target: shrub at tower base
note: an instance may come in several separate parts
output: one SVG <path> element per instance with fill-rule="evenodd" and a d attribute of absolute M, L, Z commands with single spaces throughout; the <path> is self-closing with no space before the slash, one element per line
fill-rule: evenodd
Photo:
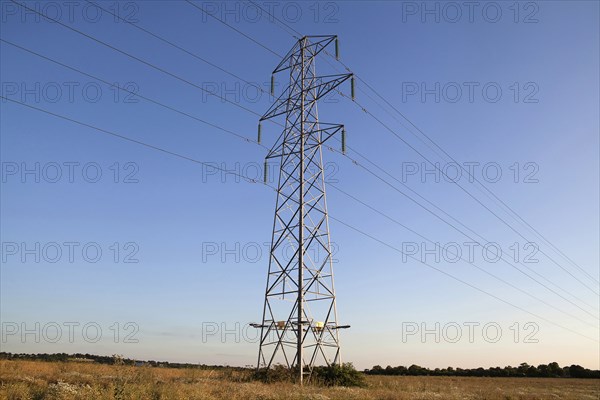
<path fill-rule="evenodd" d="M 350 387 L 352 386 L 365 387 L 366 383 L 363 374 L 355 369 L 352 363 L 343 363 L 342 365 L 320 366 L 314 367 L 313 371 L 310 378 L 306 383 L 319 386 L 341 386 Z M 284 382 L 297 382 L 299 372 L 297 367 L 293 367 L 289 368 L 283 365 L 278 364 L 268 369 L 264 368 L 258 370 L 254 375 L 254 379 L 267 383 Z"/>

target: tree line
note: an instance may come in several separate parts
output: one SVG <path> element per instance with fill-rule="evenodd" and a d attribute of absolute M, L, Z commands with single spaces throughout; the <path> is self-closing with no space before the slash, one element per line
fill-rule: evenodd
<path fill-rule="evenodd" d="M 370 375 L 396 375 L 419 376 L 427 375 L 432 376 L 463 376 L 486 377 L 536 377 L 569 378 L 600 378 L 600 370 L 591 370 L 578 365 L 574 365 L 561 367 L 556 361 L 548 364 L 541 364 L 537 366 L 522 363 L 517 367 L 508 366 L 500 367 L 466 369 L 449 367 L 441 369 L 439 368 L 431 369 L 412 364 L 410 367 L 400 366 L 394 367 L 388 366 L 384 368 L 379 365 L 375 365 L 372 369 L 364 369 L 364 373 Z"/>
<path fill-rule="evenodd" d="M 184 368 L 191 368 L 212 369 L 229 368 L 238 370 L 243 368 L 216 365 L 197 364 L 183 363 L 176 363 L 165 361 L 143 360 L 145 361 L 126 358 L 118 355 L 108 356 L 103 356 L 90 354 L 76 353 L 72 354 L 62 353 L 54 353 L 50 354 L 44 353 L 32 354 L 0 352 L 0 359 L 11 360 L 45 361 L 52 362 L 65 362 L 69 361 L 82 362 L 93 362 L 101 364 L 116 365 L 146 366 L 155 367 Z"/>
<path fill-rule="evenodd" d="M 556 361 L 548 364 L 541 364 L 537 366 L 522 363 L 517 367 L 508 366 L 500 367 L 464 369 L 451 367 L 430 369 L 413 364 L 409 367 L 401 366 L 394 367 L 388 366 L 384 368 L 378 365 L 362 372 L 368 375 L 430 376 L 462 376 L 485 377 L 542 377 L 565 378 L 591 378 L 600 379 L 600 370 L 591 370 L 578 365 L 574 365 L 561 367 Z M 0 352 L 0 359 L 60 362 L 74 361 L 93 362 L 104 364 L 142 365 L 155 367 L 213 369 L 228 368 L 241 370 L 246 368 L 217 365 L 178 363 L 151 360 L 143 361 L 121 357 L 116 355 L 106 356 L 78 353 L 73 354 L 61 353 L 45 354 L 16 354 L 4 352 Z"/>

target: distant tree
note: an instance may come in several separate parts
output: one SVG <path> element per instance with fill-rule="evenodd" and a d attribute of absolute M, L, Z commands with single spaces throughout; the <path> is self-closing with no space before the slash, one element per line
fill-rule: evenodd
<path fill-rule="evenodd" d="M 539 373 L 538 369 L 534 366 L 531 366 L 527 369 L 526 374 L 529 377 L 536 377 L 540 374 Z"/>
<path fill-rule="evenodd" d="M 384 373 L 384 372 L 383 368 L 379 365 L 376 365 L 371 369 L 371 373 L 376 375 L 380 375 Z"/>
<path fill-rule="evenodd" d="M 584 378 L 588 377 L 588 375 L 586 369 L 578 365 L 571 365 L 569 368 L 569 373 L 570 377 L 575 378 Z"/>
<path fill-rule="evenodd" d="M 540 364 L 537 368 L 539 377 L 550 377 L 550 372 L 548 366 L 544 364 Z"/>
<path fill-rule="evenodd" d="M 423 370 L 425 369 L 417 365 L 413 364 L 408 369 L 408 374 L 411 375 L 415 376 L 418 375 L 423 375 L 427 374 L 427 371 Z"/>
<path fill-rule="evenodd" d="M 548 365 L 548 372 L 550 377 L 562 377 L 564 376 L 564 372 L 557 362 L 553 362 L 549 364 Z"/>
<path fill-rule="evenodd" d="M 518 376 L 526 376 L 529 368 L 529 366 L 526 362 L 522 362 L 517 369 L 517 372 Z"/>

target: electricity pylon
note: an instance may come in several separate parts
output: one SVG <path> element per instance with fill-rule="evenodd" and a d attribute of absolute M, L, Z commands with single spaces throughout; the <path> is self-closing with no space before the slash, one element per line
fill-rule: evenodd
<path fill-rule="evenodd" d="M 322 154 L 322 144 L 336 134 L 341 133 L 342 148 L 345 152 L 345 130 L 343 125 L 319 122 L 316 102 L 349 79 L 353 80 L 352 74 L 317 76 L 315 66 L 316 56 L 334 42 L 337 57 L 338 51 L 337 36 L 305 36 L 297 41 L 273 72 L 270 91 L 273 95 L 275 73 L 289 71 L 289 85 L 259 121 L 286 115 L 283 131 L 265 158 L 265 179 L 268 159 L 278 159 L 280 164 L 278 187 L 262 323 L 252 325 L 261 329 L 258 368 L 269 368 L 276 363 L 299 369 L 299 383 L 302 384 L 305 374 L 308 379 L 315 365 L 340 364 L 339 329 L 349 327 L 338 325 L 333 273 Z M 259 123 L 259 143 L 262 127 Z"/>

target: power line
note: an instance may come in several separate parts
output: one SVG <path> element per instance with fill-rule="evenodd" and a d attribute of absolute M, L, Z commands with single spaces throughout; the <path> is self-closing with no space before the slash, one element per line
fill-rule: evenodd
<path fill-rule="evenodd" d="M 516 233 L 525 240 L 529 240 L 513 227 L 500 216 L 492 210 L 456 181 L 448 177 L 446 173 L 433 162 L 410 144 L 380 119 L 365 108 L 355 101 L 356 104 L 363 109 L 363 111 L 369 115 L 390 132 L 420 156 L 432 165 L 454 184 L 460 188 L 465 193 L 483 207 L 500 221 Z M 571 272 L 557 262 L 549 255 L 539 248 L 540 252 L 545 255 L 549 260 L 560 268 L 583 286 L 596 295 L 600 294 L 590 287 Z"/>
<path fill-rule="evenodd" d="M 135 92 L 119 86 L 106 80 L 78 69 L 46 56 L 26 48 L 4 39 L 0 38 L 0 42 L 3 42 L 21 50 L 68 69 L 101 82 L 113 88 L 116 88 L 130 94 L 175 112 L 202 123 L 220 130 L 245 141 L 254 143 L 266 149 L 266 146 L 260 144 L 254 140 L 225 128 L 170 106 Z"/>
<path fill-rule="evenodd" d="M 477 236 L 487 242 L 489 241 L 470 228 L 418 193 L 404 183 L 400 181 L 394 176 L 362 154 L 346 144 L 346 147 L 396 181 L 428 203 Z M 478 245 L 484 246 L 474 239 L 452 224 L 446 221 L 430 210 L 383 179 L 371 170 L 354 160 L 352 160 L 355 165 L 359 166 L 406 197 L 418 205 L 468 238 L 475 241 Z M 525 273 L 513 264 L 501 257 L 503 261 L 558 296 L 595 318 L 597 318 L 595 315 L 591 314 L 555 291 L 535 279 L 531 276 Z M 578 297 L 562 288 L 534 270 L 526 266 L 528 270 L 577 300 L 596 311 L 598 310 L 591 306 Z M 368 113 L 368 110 L 355 101 L 354 101 L 363 111 Z M 348 97 L 339 91 L 337 92 L 344 97 Z M 546 254 L 542 251 L 551 261 L 555 261 Z"/>
<path fill-rule="evenodd" d="M 256 116 L 260 117 L 260 114 L 250 109 L 235 102 L 230 101 L 224 97 L 214 93 L 186 79 L 172 73 L 164 69 L 111 45 L 94 37 L 76 29 L 63 23 L 58 20 L 49 17 L 44 14 L 15 1 L 16 0 L 10 0 L 14 3 L 43 17 L 62 26 L 87 38 L 91 40 L 129 57 L 154 69 L 169 76 L 203 91 L 208 94 L 216 97 L 226 102 L 253 114 Z"/>
<path fill-rule="evenodd" d="M 265 12 L 276 21 L 280 23 L 282 28 L 283 29 L 295 39 L 299 39 L 299 38 L 304 35 L 298 31 L 283 21 L 282 21 L 272 13 L 267 10 L 266 10 L 261 6 L 255 2 L 251 0 L 246 0 L 250 3 L 264 12 Z M 296 34 L 290 33 L 289 30 L 290 30 Z"/>
<path fill-rule="evenodd" d="M 363 165 L 355 161 L 354 163 L 367 171 L 393 189 L 409 199 L 422 208 L 465 236 L 481 246 L 484 245 L 460 229 L 450 222 L 449 222 L 415 200 L 385 180 Z M 525 272 L 514 264 L 506 260 L 505 256 L 500 254 L 500 259 L 505 263 L 511 267 L 548 290 L 592 317 L 596 318 L 598 317 L 590 313 L 577 304 L 573 302 L 527 273 Z M 488 243 L 489 241 L 477 233 L 476 235 Z M 533 272 L 529 267 L 525 266 L 524 267 Z M 558 285 L 552 284 L 558 287 Z"/>
<path fill-rule="evenodd" d="M 529 240 L 516 230 L 508 223 L 480 201 L 467 190 L 455 181 L 451 179 L 434 163 L 417 150 L 386 124 L 374 115 L 357 101 L 353 100 L 354 103 L 364 112 L 373 118 L 396 137 L 436 168 L 441 173 L 460 188 L 464 192 L 472 198 L 488 211 L 512 230 L 524 239 Z M 599 295 L 596 291 L 583 282 L 569 271 L 559 264 L 548 254 L 538 248 L 538 250 L 548 258 L 551 262 L 555 264 L 589 290 L 596 295 Z M 386 171 L 377 165 L 357 151 L 348 146 L 345 146 L 362 157 L 386 174 L 392 176 Z M 450 217 L 472 232 L 481 237 L 481 236 L 452 217 Z M 428 202 L 433 205 L 433 204 L 411 189 L 403 183 L 403 185 Z M 438 206 L 434 206 L 447 215 L 449 215 L 442 210 Z M 341 93 L 339 93 L 344 97 L 348 97 Z M 477 186 L 474 187 L 481 191 Z M 454 160 L 457 165 L 459 163 Z M 485 195 L 490 199 L 489 195 Z M 398 181 L 394 176 L 393 178 Z"/>
<path fill-rule="evenodd" d="M 458 255 L 459 259 L 471 265 L 482 272 L 524 294 L 562 313 L 578 320 L 589 326 L 599 329 L 596 326 L 584 320 L 554 306 L 527 291 L 520 288 L 477 265 L 473 262 L 465 260 L 463 257 L 456 252 L 452 252 L 453 257 Z M 403 224 L 387 214 L 370 205 L 332 184 L 328 185 L 341 193 L 357 202 L 367 208 L 413 233 L 432 244 L 436 245 L 435 242 Z"/>
<path fill-rule="evenodd" d="M 513 209 L 501 199 L 490 189 L 475 177 L 459 163 L 439 145 L 419 128 L 409 119 L 388 101 L 371 86 L 365 81 L 357 75 L 357 79 L 363 83 L 389 106 L 401 116 L 419 132 L 424 136 L 456 164 L 460 166 L 462 170 L 467 172 L 471 178 L 475 180 L 482 187 L 507 209 L 511 211 L 520 221 L 528 227 L 555 250 L 574 266 L 580 270 L 585 275 L 597 283 L 600 283 L 596 278 L 591 275 L 583 268 L 569 257 L 537 230 L 532 226 Z M 341 61 L 339 62 L 347 68 L 347 66 Z"/>
<path fill-rule="evenodd" d="M 209 13 L 201 7 L 195 4 L 189 0 L 184 0 L 188 3 L 197 9 L 201 11 L 206 15 L 214 19 L 227 26 L 233 30 L 240 34 L 269 52 L 280 58 L 283 57 L 268 47 L 259 42 L 248 35 L 241 31 L 215 16 Z"/>
<path fill-rule="evenodd" d="M 164 38 L 137 24 L 132 22 L 116 13 L 104 8 L 92 1 L 86 0 L 86 2 L 95 6 L 107 13 L 139 30 L 144 32 L 161 41 L 215 68 L 247 84 L 252 86 L 266 94 L 268 92 L 258 85 L 243 78 L 198 55 L 182 47 L 171 41 Z"/>
<path fill-rule="evenodd" d="M 135 139 L 83 122 L 40 108 L 12 99 L 0 95 L 0 98 L 43 113 L 89 128 L 112 136 L 126 141 L 141 145 L 145 147 L 178 157 L 179 158 L 219 170 L 223 172 L 229 173 L 237 175 L 251 183 L 258 183 L 274 188 L 266 183 L 244 175 L 235 173 L 226 169 L 218 167 L 211 163 L 210 164 L 184 155 L 149 144 L 139 140 Z"/>
<path fill-rule="evenodd" d="M 330 218 L 342 224 L 347 227 L 360 233 L 400 253 L 412 258 L 416 261 L 461 283 L 519 310 L 524 312 L 553 325 L 590 340 L 597 342 L 597 340 L 587 336 L 523 308 L 499 297 L 487 291 L 456 277 L 449 273 L 428 264 L 412 256 L 405 253 L 391 245 L 339 219 L 330 216 Z M 168 150 L 158 147 L 130 137 L 83 122 L 37 107 L 15 100 L 0 96 L 0 98 L 36 111 L 50 115 L 94 130 L 122 140 L 137 144 L 167 154 L 202 165 L 208 166 L 208 164 L 199 160 Z M 251 178 L 240 173 L 229 171 L 215 166 L 211 164 L 210 166 L 225 172 L 238 176 L 251 183 L 258 183 L 255 179 Z M 276 190 L 274 187 L 266 183 L 260 182 L 264 185 Z"/>
<path fill-rule="evenodd" d="M 513 304 L 505 300 L 471 284 L 444 271 L 403 252 L 399 249 L 365 232 L 342 221 L 330 215 L 331 219 L 385 246 L 406 256 L 410 257 L 424 265 L 453 279 L 476 290 L 496 299 L 502 302 L 545 321 L 553 325 L 558 326 L 569 331 L 592 341 L 598 342 L 596 339 L 589 337 L 571 329 L 563 326 L 520 307 Z"/>

